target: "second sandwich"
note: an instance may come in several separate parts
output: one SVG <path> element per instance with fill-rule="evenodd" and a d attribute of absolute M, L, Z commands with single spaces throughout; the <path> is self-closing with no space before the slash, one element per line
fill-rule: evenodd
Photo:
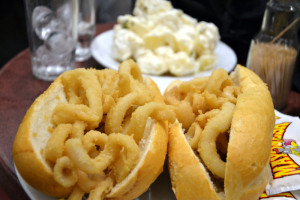
<path fill-rule="evenodd" d="M 267 87 L 257 75 L 245 67 L 237 66 L 236 70 L 229 75 L 225 70 L 219 69 L 215 70 L 210 77 L 198 78 L 187 82 L 175 81 L 166 89 L 164 96 L 165 102 L 173 106 L 178 120 L 170 129 L 168 150 L 169 166 L 172 187 L 177 199 L 242 200 L 257 200 L 264 190 L 270 177 L 269 161 L 271 149 L 272 134 L 275 118 L 272 100 Z"/>

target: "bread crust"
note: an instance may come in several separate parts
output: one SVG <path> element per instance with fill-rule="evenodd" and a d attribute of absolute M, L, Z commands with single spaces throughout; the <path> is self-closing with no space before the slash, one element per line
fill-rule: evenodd
<path fill-rule="evenodd" d="M 248 69 L 242 66 L 238 65 L 235 71 L 231 74 L 233 80 L 238 82 L 241 88 L 241 93 L 238 97 L 232 120 L 230 138 L 228 145 L 224 184 L 225 197 L 221 195 L 216 196 L 216 192 L 210 189 L 214 187 L 203 188 L 204 182 L 208 185 L 212 184 L 205 168 L 200 166 L 202 165 L 190 147 L 183 133 L 183 131 L 177 123 L 170 129 L 169 138 L 168 154 L 170 175 L 173 189 L 177 199 L 215 199 L 238 200 L 256 200 L 263 192 L 268 181 L 270 174 L 269 162 L 272 136 L 275 120 L 274 109 L 271 96 L 266 85 L 258 76 Z M 166 91 L 179 84 L 181 82 L 177 81 L 170 84 Z"/>
<path fill-rule="evenodd" d="M 55 181 L 53 177 L 53 173 L 50 168 L 46 167 L 44 163 L 40 158 L 34 147 L 32 139 L 33 134 L 39 134 L 31 132 L 34 121 L 34 115 L 39 112 L 39 108 L 43 106 L 44 103 L 56 93 L 56 89 L 62 85 L 60 78 L 53 82 L 45 92 L 37 98 L 26 113 L 20 125 L 14 141 L 13 148 L 13 157 L 15 165 L 19 173 L 25 181 L 35 188 L 42 192 L 51 196 L 58 197 L 65 197 L 71 192 L 71 188 L 67 188 L 63 187 Z M 50 123 L 50 112 L 48 116 L 39 116 L 41 117 L 45 117 L 45 123 Z"/>
<path fill-rule="evenodd" d="M 152 128 L 150 137 L 151 142 L 144 145 L 149 145 L 147 152 L 142 162 L 140 162 L 136 169 L 133 170 L 133 173 L 128 176 L 124 183 L 122 182 L 111 190 L 113 191 L 106 196 L 110 199 L 117 200 L 126 200 L 133 199 L 139 196 L 145 192 L 154 181 L 162 172 L 165 159 L 167 151 L 168 135 L 168 125 L 165 121 L 164 123 L 155 123 Z"/>
<path fill-rule="evenodd" d="M 274 127 L 275 119 L 274 110 L 271 96 L 265 83 L 260 79 L 250 70 L 241 66 L 238 66 L 240 77 L 240 84 L 242 91 L 238 98 L 232 122 L 230 137 L 227 156 L 227 163 L 225 175 L 225 192 L 226 198 L 234 193 L 235 199 L 251 199 L 244 196 L 250 190 L 259 184 L 261 184 L 261 192 L 265 188 L 266 182 L 253 183 L 253 180 L 260 175 L 262 171 L 266 170 L 265 167 L 269 162 L 272 137 L 272 132 Z M 231 176 L 234 172 L 237 176 Z M 237 185 L 231 183 L 241 183 Z"/>
<path fill-rule="evenodd" d="M 199 199 L 220 200 L 220 199 L 214 189 L 213 183 L 211 182 L 209 177 L 204 167 L 196 156 L 185 138 L 180 122 L 175 122 L 177 123 L 173 124 L 169 131 L 168 158 L 168 162 L 170 173 L 172 185 L 172 189 L 178 199 L 186 200 L 195 199 Z"/>

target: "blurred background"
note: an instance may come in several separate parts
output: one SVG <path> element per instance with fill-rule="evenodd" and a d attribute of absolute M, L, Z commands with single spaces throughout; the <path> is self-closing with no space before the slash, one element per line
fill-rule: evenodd
<path fill-rule="evenodd" d="M 267 0 L 246 0 L 242 1 L 236 0 L 212 0 L 208 1 L 204 0 L 170 0 L 173 6 L 181 9 L 187 14 L 199 20 L 215 23 L 219 29 L 222 41 L 229 45 L 234 50 L 237 55 L 239 64 L 245 65 L 251 40 L 260 29 L 264 12 L 266 6 Z M 0 12 L 0 25 L 1 29 L 0 34 L 0 68 L 4 66 L 9 60 L 28 47 L 24 7 L 24 2 L 21 0 L 11 0 L 9 1 L 1 1 Z M 118 15 L 129 13 L 131 13 L 134 7 L 135 0 L 96 0 L 97 12 L 97 23 L 108 23 L 115 22 Z M 299 55 L 298 58 L 295 74 L 293 81 L 293 89 L 300 92 L 300 76 Z"/>

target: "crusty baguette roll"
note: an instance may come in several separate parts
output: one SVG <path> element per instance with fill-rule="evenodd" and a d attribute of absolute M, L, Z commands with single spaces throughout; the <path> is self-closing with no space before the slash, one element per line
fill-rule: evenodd
<path fill-rule="evenodd" d="M 50 136 L 49 128 L 52 126 L 50 120 L 51 120 L 51 116 L 56 104 L 60 101 L 66 101 L 63 86 L 60 78 L 56 79 L 45 92 L 37 98 L 28 110 L 19 127 L 13 146 L 13 157 L 15 165 L 23 179 L 30 184 L 30 185 L 44 193 L 48 194 L 52 196 L 61 197 L 68 195 L 71 191 L 71 188 L 67 188 L 63 187 L 54 180 L 52 169 L 43 157 L 41 150 L 45 147 L 46 143 Z"/>
<path fill-rule="evenodd" d="M 130 60 L 121 64 L 118 72 L 111 70 L 78 69 L 64 73 L 55 80 L 45 92 L 36 99 L 27 112 L 19 128 L 13 144 L 13 157 L 16 168 L 24 180 L 36 189 L 46 194 L 54 197 L 75 198 L 81 199 L 84 194 L 89 193 L 88 199 L 132 199 L 137 197 L 147 190 L 150 185 L 158 176 L 162 172 L 167 150 L 168 132 L 167 134 L 168 125 L 167 118 L 175 119 L 175 115 L 168 111 L 167 107 L 163 102 L 163 98 L 156 84 L 149 78 L 143 78 L 135 63 Z M 148 106 L 154 110 L 146 110 L 144 116 L 146 120 L 139 123 L 144 125 L 140 136 L 130 129 L 136 111 L 140 108 L 144 108 Z M 62 148 L 51 147 L 51 137 L 55 137 L 58 128 L 62 123 L 64 127 L 72 127 L 68 136 L 61 141 L 61 137 L 53 143 L 62 143 Z M 129 145 L 120 143 L 122 138 L 135 142 L 138 149 L 137 159 L 129 158 L 135 149 Z M 129 108 L 118 114 L 117 107 L 125 98 L 132 100 L 125 103 Z M 105 169 L 97 171 L 97 166 L 102 166 L 103 158 L 109 158 L 109 165 Z M 59 160 L 69 163 L 59 171 L 58 176 L 55 174 Z M 78 151 L 86 144 L 90 144 L 84 141 L 93 142 L 93 148 L 86 151 Z M 120 135 L 124 136 L 116 139 L 108 149 L 110 135 L 115 136 Z M 121 120 L 122 124 L 115 126 L 115 118 L 119 118 L 123 114 L 125 118 Z M 89 133 L 97 136 L 85 141 Z M 62 110 L 69 106 L 79 110 Z M 119 175 L 119 169 L 126 172 L 124 176 Z M 108 138 L 102 147 L 101 138 Z M 78 149 L 71 146 L 79 143 Z M 62 185 L 60 181 L 70 185 Z M 148 95 L 144 99 L 141 95 Z M 111 132 L 102 134 L 106 130 Z M 59 153 L 61 157 L 55 158 Z M 126 98 L 133 96 L 138 98 Z M 115 147 L 119 149 L 115 152 Z M 119 129 L 120 133 L 115 132 Z M 101 155 L 101 159 L 97 159 Z"/>
<path fill-rule="evenodd" d="M 210 88 L 209 81 L 202 79 L 194 80 L 191 85 L 185 85 L 180 81 L 176 81 L 170 84 L 164 94 L 166 103 L 180 106 L 179 102 L 174 101 L 174 97 L 177 99 L 195 99 L 199 101 L 191 100 L 197 109 L 202 106 L 205 110 L 198 110 L 194 113 L 200 113 L 198 117 L 194 116 L 195 123 L 199 124 L 202 129 L 197 144 L 191 139 L 195 138 L 195 130 L 191 136 L 189 132 L 191 123 L 183 128 L 184 124 L 179 122 L 174 123 L 170 129 L 169 133 L 168 158 L 169 169 L 173 190 L 177 199 L 230 200 L 257 200 L 264 190 L 270 177 L 269 159 L 271 148 L 272 134 L 275 118 L 273 105 L 271 97 L 267 87 L 257 75 L 245 67 L 238 65 L 230 78 L 233 82 L 233 87 L 238 88 L 235 98 L 224 98 L 226 93 L 222 93 Z M 219 127 L 228 122 L 222 120 L 229 112 L 223 113 L 223 116 L 218 116 L 222 111 L 228 99 L 234 107 L 227 131 L 229 137 L 227 144 L 225 155 L 222 156 L 220 144 L 220 136 L 218 136 L 216 144 L 210 140 L 204 145 L 202 141 L 207 140 L 208 134 L 223 129 Z M 223 173 L 224 177 L 210 170 L 210 163 L 206 161 L 206 156 L 200 155 L 208 149 L 204 148 L 213 149 L 209 151 L 219 152 L 218 157 L 214 158 L 214 153 L 211 153 L 208 157 L 213 157 L 213 162 L 221 162 L 218 168 L 222 169 L 221 164 L 224 164 Z M 207 94 L 208 89 L 213 94 L 218 97 L 218 101 L 222 102 L 217 108 L 210 105 L 213 98 Z M 221 85 L 217 86 L 222 92 L 226 90 L 224 85 L 228 84 L 228 79 L 224 80 Z M 223 79 L 215 75 L 214 80 L 215 84 L 220 83 L 216 80 Z M 186 91 L 179 88 L 187 88 L 190 92 L 188 96 Z M 206 124 L 203 128 L 203 118 Z M 199 117 L 200 115 L 208 117 L 207 118 Z M 221 124 L 215 124 L 219 120 Z M 203 92 L 200 97 L 199 91 Z"/>

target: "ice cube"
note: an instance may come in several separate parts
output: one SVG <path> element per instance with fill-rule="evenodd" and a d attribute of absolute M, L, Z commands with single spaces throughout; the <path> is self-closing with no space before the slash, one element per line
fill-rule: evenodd
<path fill-rule="evenodd" d="M 45 45 L 48 50 L 53 53 L 58 54 L 67 54 L 71 52 L 74 48 L 75 44 L 74 40 L 66 31 L 60 30 L 56 30 L 51 33 L 45 41 Z"/>
<path fill-rule="evenodd" d="M 56 12 L 57 14 L 57 18 L 60 19 L 63 24 L 65 28 L 63 29 L 69 30 L 69 29 L 72 25 L 73 10 L 72 6 L 72 2 L 70 2 L 72 1 L 68 2 L 59 7 Z"/>
<path fill-rule="evenodd" d="M 68 54 L 66 55 L 53 53 L 50 51 L 48 49 L 45 45 L 40 45 L 42 46 L 39 46 L 36 52 L 35 58 L 39 65 L 46 66 L 58 66 L 60 65 L 65 66 L 69 65 L 72 54 Z"/>
<path fill-rule="evenodd" d="M 53 27 L 55 27 L 57 23 L 55 19 L 55 14 L 52 10 L 45 6 L 36 6 L 34 10 L 32 16 L 32 25 L 34 30 L 37 35 L 41 40 L 45 40 L 53 30 Z"/>

